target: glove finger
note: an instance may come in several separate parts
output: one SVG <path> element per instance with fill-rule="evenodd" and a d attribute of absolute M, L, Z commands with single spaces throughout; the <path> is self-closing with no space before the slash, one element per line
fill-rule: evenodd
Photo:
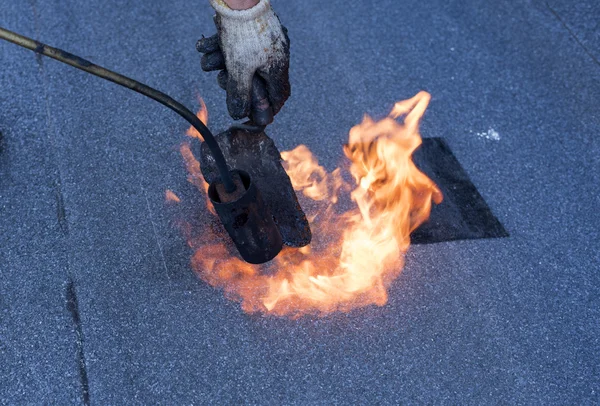
<path fill-rule="evenodd" d="M 252 89 L 252 104 L 250 114 L 250 118 L 255 125 L 264 126 L 271 124 L 273 121 L 273 111 L 269 101 L 265 83 L 258 74 L 255 74 L 253 78 Z"/>
<path fill-rule="evenodd" d="M 219 86 L 220 87 L 224 90 L 227 90 L 228 77 L 228 73 L 226 69 L 224 69 L 220 71 L 217 77 L 217 81 Z"/>
<path fill-rule="evenodd" d="M 266 83 L 266 88 L 268 93 L 269 101 L 272 107 L 274 116 L 279 112 L 290 95 L 291 91 L 289 80 L 289 64 L 286 62 L 279 65 L 271 67 L 268 71 L 260 71 L 259 73 Z"/>
<path fill-rule="evenodd" d="M 210 37 L 203 37 L 202 39 L 198 40 L 196 44 L 196 48 L 199 52 L 203 53 L 207 53 L 214 52 L 220 50 L 219 38 L 218 33 Z"/>
<path fill-rule="evenodd" d="M 238 75 L 234 75 L 230 72 L 228 76 L 227 89 L 227 105 L 229 113 L 234 120 L 238 120 L 248 116 L 251 105 L 251 96 L 252 80 L 255 72 L 245 72 Z"/>
<path fill-rule="evenodd" d="M 204 54 L 201 59 L 201 66 L 202 70 L 207 71 L 212 71 L 216 70 L 225 69 L 225 60 L 222 52 L 220 50 L 213 52 Z"/>

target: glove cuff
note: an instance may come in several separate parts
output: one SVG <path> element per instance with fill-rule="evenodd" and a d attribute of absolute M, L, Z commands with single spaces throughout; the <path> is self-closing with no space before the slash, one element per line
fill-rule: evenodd
<path fill-rule="evenodd" d="M 258 4 L 249 9 L 243 10 L 234 10 L 230 8 L 221 0 L 210 0 L 211 5 L 215 10 L 219 16 L 227 19 L 247 21 L 257 18 L 271 11 L 270 0 L 260 0 Z"/>

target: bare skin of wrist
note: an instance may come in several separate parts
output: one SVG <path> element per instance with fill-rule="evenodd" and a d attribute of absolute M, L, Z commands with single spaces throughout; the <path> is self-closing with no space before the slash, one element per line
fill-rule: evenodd
<path fill-rule="evenodd" d="M 223 0 L 227 5 L 230 8 L 234 10 L 243 10 L 251 8 L 258 4 L 259 0 Z"/>

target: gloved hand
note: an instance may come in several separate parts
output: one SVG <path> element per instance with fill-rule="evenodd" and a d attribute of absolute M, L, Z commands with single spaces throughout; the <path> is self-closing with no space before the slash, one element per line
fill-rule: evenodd
<path fill-rule="evenodd" d="M 274 115 L 278 113 L 290 95 L 289 72 L 289 40 L 287 32 L 272 9 L 269 0 L 262 0 L 255 6 L 246 10 L 232 10 L 220 0 L 209 0 L 216 11 L 215 23 L 217 27 L 217 35 L 199 40 L 196 46 L 199 52 L 203 53 L 201 64 L 203 71 L 221 70 L 218 76 L 219 85 L 226 90 L 228 111 L 232 117 L 237 120 L 248 116 L 255 124 L 266 125 L 272 123 Z"/>

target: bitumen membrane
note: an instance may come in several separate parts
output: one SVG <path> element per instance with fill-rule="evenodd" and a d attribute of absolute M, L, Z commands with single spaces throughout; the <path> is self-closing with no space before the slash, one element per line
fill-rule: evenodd
<path fill-rule="evenodd" d="M 191 205 L 194 197 L 179 150 L 188 125 L 175 114 L 140 95 L 8 43 L 0 43 L 0 379 L 0 404 L 498 404 L 597 404 L 600 400 L 599 251 L 600 117 L 597 106 L 600 99 L 600 7 L 592 0 L 571 3 L 563 0 L 508 2 L 385 0 L 372 2 L 272 1 L 290 36 L 292 96 L 267 132 L 281 151 L 305 143 L 329 171 L 341 163 L 348 130 L 366 114 L 384 118 L 395 102 L 425 90 L 433 96 L 420 128 L 424 138 L 442 138 L 489 210 L 509 235 L 499 238 L 480 238 L 411 246 L 404 270 L 391 286 L 387 304 L 321 317 L 305 317 L 294 320 L 244 313 L 237 304 L 199 279 L 190 267 L 191 250 L 173 222 L 173 210 L 165 205 L 165 189 L 171 189 Z M 208 1 L 138 2 L 59 0 L 0 1 L 0 25 L 71 52 L 162 90 L 196 110 L 201 95 L 209 109 L 209 126 L 217 133 L 230 126 L 224 95 L 213 74 L 202 73 L 195 41 L 215 31 Z"/>

